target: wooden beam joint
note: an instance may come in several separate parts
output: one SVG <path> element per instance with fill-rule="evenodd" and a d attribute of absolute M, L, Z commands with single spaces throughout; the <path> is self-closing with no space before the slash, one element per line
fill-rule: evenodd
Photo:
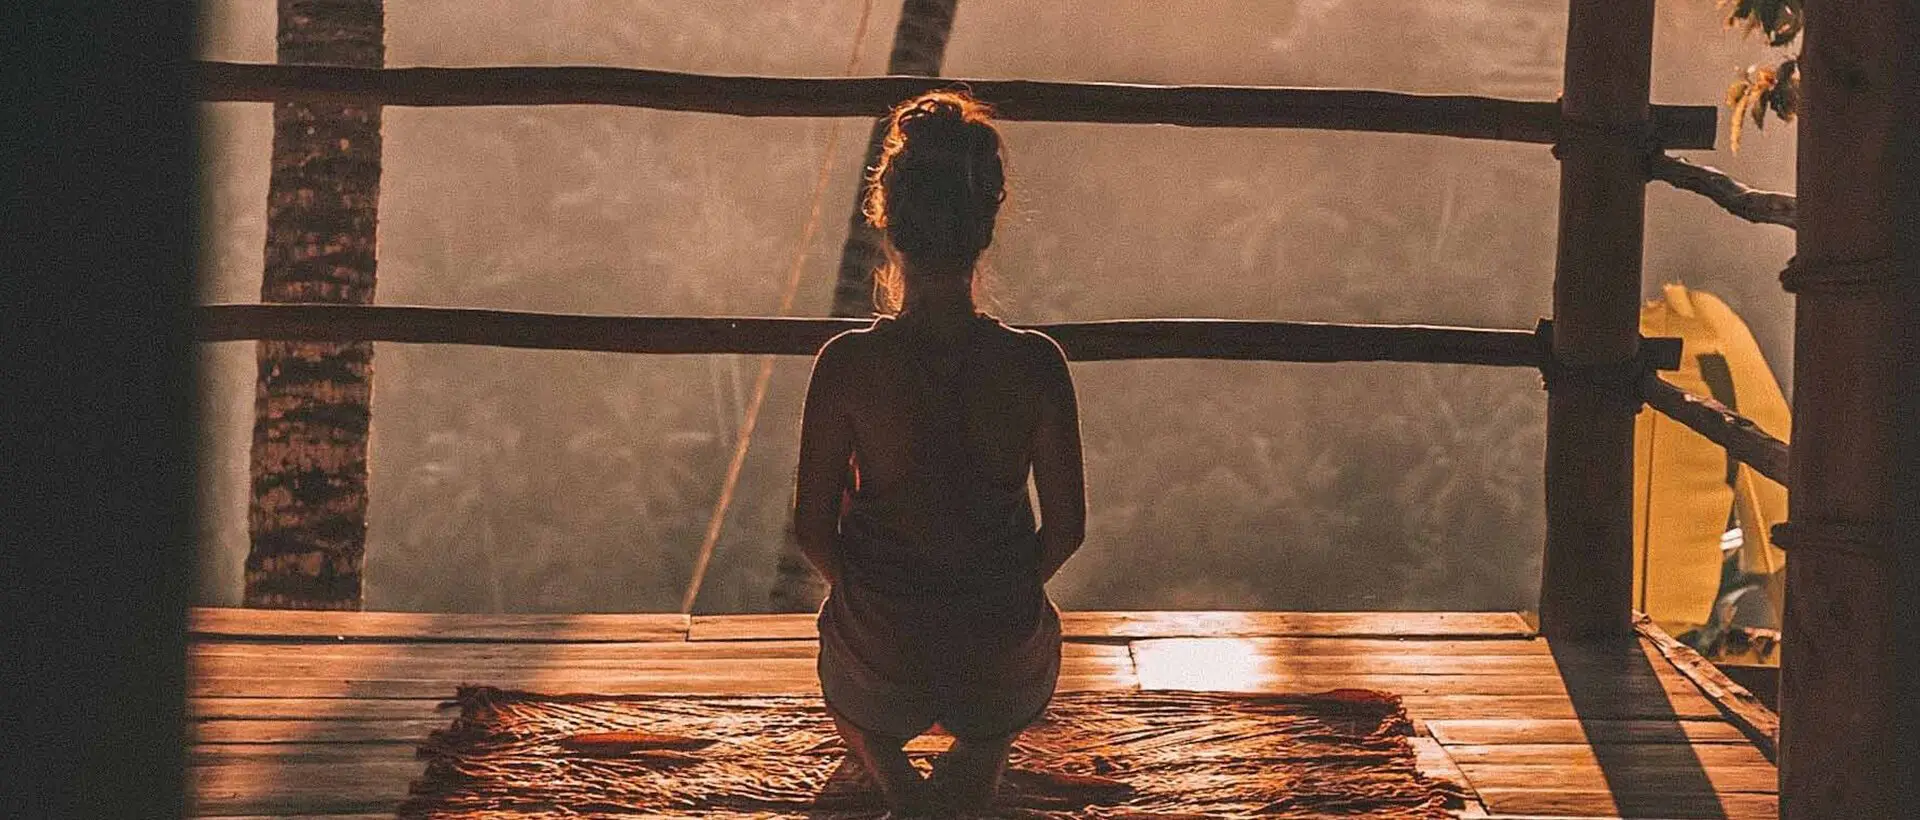
<path fill-rule="evenodd" d="M 1556 160 L 1565 160 L 1570 150 L 1587 149 L 1614 149 L 1649 157 L 1663 153 L 1670 137 L 1662 134 L 1662 130 L 1654 120 L 1619 123 L 1592 122 L 1563 114 L 1558 121 L 1557 138 L 1550 151 Z"/>
<path fill-rule="evenodd" d="M 1576 364 L 1561 360 L 1552 353 L 1553 320 L 1541 318 L 1536 326 L 1535 335 L 1540 351 L 1539 368 L 1542 374 L 1543 388 L 1549 391 L 1576 389 L 1590 390 L 1618 400 L 1637 412 L 1644 400 L 1643 381 L 1657 371 L 1670 371 L 1680 368 L 1683 340 L 1675 337 L 1641 337 L 1635 356 L 1626 360 L 1595 364 Z"/>

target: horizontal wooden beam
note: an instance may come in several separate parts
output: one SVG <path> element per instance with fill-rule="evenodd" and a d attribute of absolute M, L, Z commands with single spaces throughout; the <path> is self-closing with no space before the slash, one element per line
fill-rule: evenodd
<path fill-rule="evenodd" d="M 1711 166 L 1696 165 L 1665 153 L 1656 153 L 1649 158 L 1649 177 L 1679 189 L 1697 193 L 1713 201 L 1730 214 L 1753 223 L 1778 225 L 1795 229 L 1797 225 L 1797 199 L 1794 194 L 1756 189 Z"/>
<path fill-rule="evenodd" d="M 812 355 L 833 335 L 871 324 L 857 319 L 655 317 L 574 315 L 437 307 L 293 304 L 232 304 L 199 307 L 196 337 L 202 342 L 279 339 L 485 345 L 516 348 L 658 354 L 763 354 Z M 1031 325 L 1056 339 L 1072 360 L 1197 359 L 1309 362 L 1415 362 L 1538 367 L 1540 349 L 1534 331 L 1409 325 L 1379 325 L 1200 319 L 1146 319 Z"/>
<path fill-rule="evenodd" d="M 1652 373 L 1642 378 L 1642 395 L 1648 405 L 1726 449 L 1729 456 L 1784 486 L 1788 485 L 1789 446 L 1760 429 L 1755 423 L 1712 399 L 1691 394 Z"/>
<path fill-rule="evenodd" d="M 613 105 L 746 116 L 827 117 L 877 117 L 901 100 L 931 89 L 961 86 L 994 105 L 1003 120 L 1155 124 L 1207 127 L 1301 128 L 1436 135 L 1549 144 L 1559 140 L 1559 103 L 1456 95 L 1424 95 L 1372 90 L 988 80 L 892 76 L 845 78 L 786 78 L 702 75 L 640 69 L 597 67 L 359 68 L 328 66 L 197 62 L 194 69 L 199 98 L 206 101 L 356 101 L 399 106 Z M 1713 148 L 1717 110 L 1712 106 L 1654 106 L 1652 113 L 1655 139 L 1665 148 Z"/>

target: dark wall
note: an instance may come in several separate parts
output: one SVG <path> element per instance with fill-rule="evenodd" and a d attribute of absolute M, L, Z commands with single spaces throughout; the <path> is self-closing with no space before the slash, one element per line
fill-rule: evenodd
<path fill-rule="evenodd" d="M 4 694 L 6 763 L 0 813 L 12 817 L 163 818 L 182 814 L 183 749 L 184 607 L 193 561 L 190 540 L 194 496 L 193 373 L 186 311 L 192 297 L 193 132 L 182 62 L 190 51 L 193 8 L 185 2 L 72 3 L 65 0 L 15 0 L 0 13 L 3 133 L 0 137 L 0 288 L 0 394 L 0 462 L 6 490 L 0 493 L 0 590 L 4 590 Z"/>

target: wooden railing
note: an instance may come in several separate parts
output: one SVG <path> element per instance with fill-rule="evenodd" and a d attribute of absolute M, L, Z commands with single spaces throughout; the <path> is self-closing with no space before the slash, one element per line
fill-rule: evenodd
<path fill-rule="evenodd" d="M 1560 104 L 1464 95 L 1425 95 L 1373 90 L 1064 82 L 913 77 L 795 78 L 702 75 L 640 69 L 592 67 L 364 68 L 325 66 L 199 62 L 194 69 L 200 100 L 264 102 L 277 100 L 352 101 L 403 106 L 612 105 L 748 116 L 817 117 L 876 117 L 901 100 L 931 89 L 961 86 L 994 105 L 999 119 L 1028 121 L 1155 124 L 1207 127 L 1305 128 L 1435 135 L 1549 144 L 1562 137 Z M 1713 148 L 1717 120 L 1714 106 L 1661 106 L 1652 107 L 1652 138 L 1660 147 Z"/>
<path fill-rule="evenodd" d="M 663 317 L 579 315 L 436 307 L 299 304 L 230 304 L 199 307 L 196 338 L 204 342 L 277 339 L 479 345 L 513 348 L 650 354 L 747 354 L 812 355 L 833 335 L 869 325 L 865 320 L 846 319 L 741 317 Z M 1539 368 L 1543 363 L 1542 331 L 1434 326 L 1197 319 L 1143 319 L 1031 325 L 1058 341 L 1069 358 L 1080 362 L 1155 359 L 1198 359 L 1289 362 L 1414 362 Z M 1658 377 L 1654 370 L 1677 368 L 1680 352 L 1678 339 L 1644 339 L 1642 353 L 1649 367 L 1636 398 L 1727 449 L 1732 458 L 1785 485 L 1788 446 L 1714 400 L 1689 394 Z"/>
<path fill-rule="evenodd" d="M 436 307 L 296 304 L 237 304 L 200 307 L 197 337 L 203 341 L 286 339 L 481 345 L 518 348 L 653 354 L 775 354 L 812 356 L 833 335 L 871 324 L 852 319 L 736 317 L 670 317 L 575 315 Z M 1538 367 L 1541 354 L 1535 331 L 1411 325 L 1381 325 L 1204 319 L 1144 319 L 1032 325 L 1056 340 L 1071 360 L 1192 359 L 1310 362 L 1413 362 Z"/>
<path fill-rule="evenodd" d="M 1723 447 L 1734 460 L 1752 467 L 1764 476 L 1788 487 L 1789 448 L 1786 443 L 1764 432 L 1758 425 L 1711 398 L 1691 394 L 1649 372 L 1642 379 L 1641 391 L 1643 400 L 1651 407 Z"/>

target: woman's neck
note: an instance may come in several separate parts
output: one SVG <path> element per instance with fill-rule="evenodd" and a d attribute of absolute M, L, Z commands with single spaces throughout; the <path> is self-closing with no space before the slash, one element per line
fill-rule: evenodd
<path fill-rule="evenodd" d="M 934 273 L 917 271 L 910 268 L 905 273 L 905 290 L 900 318 L 941 326 L 961 323 L 974 317 L 976 310 L 972 295 L 972 271 Z"/>

